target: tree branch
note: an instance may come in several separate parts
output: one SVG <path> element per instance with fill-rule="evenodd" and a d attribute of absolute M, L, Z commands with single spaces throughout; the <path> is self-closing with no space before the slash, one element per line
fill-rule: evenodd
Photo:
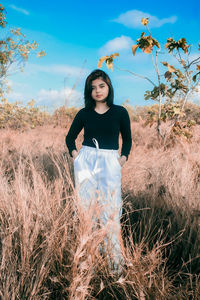
<path fill-rule="evenodd" d="M 140 75 L 141 74 L 138 74 L 126 69 L 122 69 L 116 66 L 114 66 L 115 68 L 121 71 L 124 71 L 129 73 L 135 76 L 140 78 L 145 79 L 151 83 L 155 88 L 156 86 L 153 81 L 151 81 L 148 77 Z"/>

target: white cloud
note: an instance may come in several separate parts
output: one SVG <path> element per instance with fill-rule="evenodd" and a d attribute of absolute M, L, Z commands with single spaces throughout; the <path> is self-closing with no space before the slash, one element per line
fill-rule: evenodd
<path fill-rule="evenodd" d="M 78 77 L 81 74 L 85 75 L 86 74 L 89 72 L 87 69 L 82 69 L 79 67 L 72 66 L 68 65 L 56 64 L 48 65 L 30 64 L 27 65 L 28 73 L 31 74 L 41 72 L 52 74 L 66 75 Z"/>
<path fill-rule="evenodd" d="M 31 96 L 26 93 L 22 92 L 18 92 L 11 90 L 6 96 L 9 102 L 13 103 L 16 102 L 23 104 L 21 105 L 25 105 L 32 99 L 34 99 L 36 106 L 44 107 L 46 111 L 47 110 L 51 112 L 55 110 L 57 108 L 64 105 L 67 105 L 68 107 L 77 106 L 77 107 L 83 105 L 83 96 L 81 92 L 74 90 L 70 87 L 65 87 L 67 88 L 60 90 L 52 89 L 46 90 L 48 89 L 42 89 L 35 95 L 31 97 Z"/>
<path fill-rule="evenodd" d="M 37 93 L 36 101 L 37 105 L 44 106 L 52 110 L 63 105 L 72 106 L 78 106 L 83 103 L 81 103 L 81 99 L 83 96 L 79 91 L 73 90 L 69 87 L 64 88 L 66 89 L 58 90 L 53 90 L 49 89 L 49 90 L 44 89 L 40 90 L 38 94 Z"/>
<path fill-rule="evenodd" d="M 10 7 L 10 8 L 25 15 L 29 15 L 30 14 L 29 11 L 28 11 L 24 9 L 19 7 L 12 4 L 8 6 Z"/>
<path fill-rule="evenodd" d="M 14 102 L 23 103 L 27 102 L 27 97 L 24 93 L 16 92 L 15 92 L 11 90 L 9 93 L 6 93 L 6 97 L 10 103 L 11 102 L 14 103 Z M 30 98 L 29 99 L 30 101 Z"/>
<path fill-rule="evenodd" d="M 132 11 L 127 11 L 127 12 L 120 15 L 117 19 L 111 20 L 111 21 L 119 23 L 131 28 L 144 28 L 144 25 L 141 24 L 141 19 L 144 18 L 149 18 L 149 27 L 152 28 L 160 27 L 168 23 L 174 23 L 177 21 L 177 17 L 176 16 L 172 16 L 167 18 L 159 19 L 158 17 L 151 15 L 148 13 L 137 10 L 130 10 Z"/>
<path fill-rule="evenodd" d="M 118 53 L 121 49 L 122 50 L 130 49 L 133 43 L 134 43 L 132 39 L 130 37 L 122 35 L 121 37 L 117 37 L 109 41 L 102 47 L 99 50 L 100 55 L 108 55 L 112 54 L 112 53 L 117 51 Z"/>

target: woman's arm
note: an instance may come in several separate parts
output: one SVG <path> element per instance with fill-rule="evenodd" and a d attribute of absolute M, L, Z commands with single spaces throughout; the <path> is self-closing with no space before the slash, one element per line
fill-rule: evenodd
<path fill-rule="evenodd" d="M 122 138 L 122 143 L 121 156 L 120 161 L 124 164 L 127 159 L 128 161 L 128 156 L 130 152 L 132 144 L 131 127 L 129 115 L 127 110 L 123 107 L 122 108 L 124 109 L 122 109 L 120 125 L 120 130 Z"/>
<path fill-rule="evenodd" d="M 80 110 L 76 115 L 71 125 L 65 140 L 66 142 L 67 148 L 68 146 L 69 153 L 71 157 L 75 158 L 78 154 L 76 146 L 75 141 L 78 135 L 82 129 L 84 125 L 81 117 L 82 113 L 82 110 Z"/>

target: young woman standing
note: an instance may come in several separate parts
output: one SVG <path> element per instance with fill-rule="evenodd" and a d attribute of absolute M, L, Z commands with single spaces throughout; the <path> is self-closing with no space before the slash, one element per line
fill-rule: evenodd
<path fill-rule="evenodd" d="M 75 185 L 83 207 L 87 210 L 96 198 L 101 210 L 101 220 L 103 224 L 107 224 L 107 222 L 111 222 L 111 228 L 108 240 L 111 245 L 115 262 L 120 262 L 121 258 L 120 237 L 120 220 L 122 207 L 121 190 L 121 168 L 128 159 L 132 143 L 130 121 L 127 110 L 121 106 L 113 104 L 114 93 L 110 78 L 104 71 L 97 69 L 92 72 L 87 78 L 85 84 L 84 96 L 85 102 L 85 107 L 78 112 L 73 121 L 66 138 L 66 142 L 70 155 L 74 160 Z M 77 151 L 75 141 L 78 135 L 84 127 L 84 139 L 79 154 Z M 119 135 L 121 132 L 122 144 L 121 155 L 118 154 L 119 144 Z"/>

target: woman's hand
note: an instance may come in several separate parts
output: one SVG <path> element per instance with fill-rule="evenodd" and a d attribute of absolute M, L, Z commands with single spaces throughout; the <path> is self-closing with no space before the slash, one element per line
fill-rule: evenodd
<path fill-rule="evenodd" d="M 124 156 L 120 156 L 120 158 L 118 159 L 121 166 L 122 167 L 125 163 L 127 159 L 126 156 L 122 155 Z"/>
<path fill-rule="evenodd" d="M 75 150 L 72 151 L 73 160 L 73 162 L 78 155 L 78 152 Z"/>

